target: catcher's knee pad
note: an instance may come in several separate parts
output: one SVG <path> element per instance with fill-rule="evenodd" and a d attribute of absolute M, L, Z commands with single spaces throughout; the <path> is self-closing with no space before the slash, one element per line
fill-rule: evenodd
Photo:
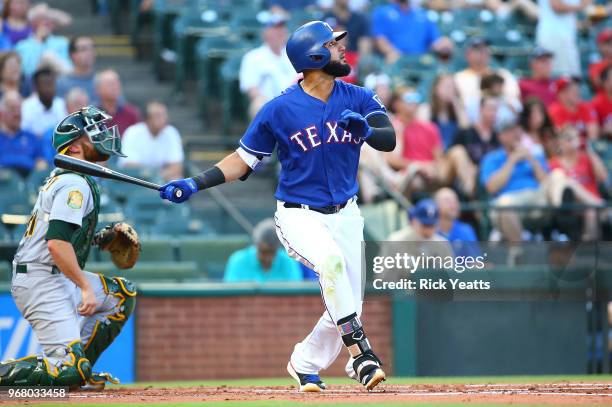
<path fill-rule="evenodd" d="M 58 366 L 52 365 L 49 360 L 41 356 L 34 355 L 19 359 L 0 363 L 0 386 L 63 386 L 76 387 L 85 384 L 92 374 L 92 365 L 86 357 L 82 345 L 80 341 L 75 341 L 68 345 L 66 352 L 66 356 L 63 361 L 58 363 Z"/>
<path fill-rule="evenodd" d="M 91 335 L 84 348 L 87 357 L 93 366 L 101 354 L 114 340 L 119 334 L 127 320 L 133 312 L 135 307 L 137 293 L 133 284 L 128 280 L 121 277 L 109 277 L 99 274 L 105 293 L 118 298 L 117 311 L 113 314 L 107 315 L 105 319 L 96 321 Z"/>

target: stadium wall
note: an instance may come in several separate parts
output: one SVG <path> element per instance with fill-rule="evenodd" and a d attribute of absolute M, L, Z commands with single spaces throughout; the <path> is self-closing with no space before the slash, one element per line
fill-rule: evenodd
<path fill-rule="evenodd" d="M 295 344 L 308 334 L 324 310 L 317 287 L 312 290 L 297 292 L 289 290 L 284 293 L 254 294 L 244 294 L 239 291 L 220 293 L 203 292 L 199 295 L 184 297 L 185 293 L 160 292 L 152 296 L 145 291 L 138 301 L 136 325 L 137 329 L 137 345 L 136 372 L 139 381 L 191 380 L 198 379 L 225 379 L 255 377 L 282 377 L 287 375 L 285 368 Z M 371 298 L 364 305 L 364 322 L 371 342 L 384 362 L 387 371 L 393 374 L 392 329 L 391 299 L 387 297 Z M 325 376 L 343 376 L 348 355 L 344 351 L 334 364 L 325 372 Z"/>

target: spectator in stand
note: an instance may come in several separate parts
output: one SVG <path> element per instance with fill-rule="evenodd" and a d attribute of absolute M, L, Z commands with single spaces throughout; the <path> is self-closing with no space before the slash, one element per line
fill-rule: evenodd
<path fill-rule="evenodd" d="M 517 115 L 522 109 L 521 103 L 516 98 L 510 102 L 505 98 L 503 97 L 504 79 L 502 76 L 497 73 L 493 72 L 482 77 L 480 86 L 482 95 L 487 95 L 494 98 L 498 101 L 498 106 L 496 118 L 496 125 L 503 122 L 516 119 Z M 471 122 L 474 123 L 479 120 L 480 106 L 480 99 L 467 107 L 467 111 Z"/>
<path fill-rule="evenodd" d="M 62 69 L 69 69 L 71 65 L 70 59 L 68 53 L 68 41 L 65 37 L 54 35 L 53 32 L 58 24 L 65 24 L 71 21 L 70 16 L 59 10 L 49 8 L 45 3 L 40 3 L 30 9 L 28 16 L 33 31 L 29 37 L 19 42 L 16 46 L 15 50 L 21 57 L 23 73 L 29 78 L 35 72 L 39 65 L 40 60 L 44 57 L 54 60 L 57 65 L 61 65 Z"/>
<path fill-rule="evenodd" d="M 281 246 L 277 236 L 274 220 L 270 218 L 260 222 L 253 230 L 253 245 L 237 251 L 231 255 L 227 263 L 223 280 L 227 282 L 245 282 L 249 281 L 262 283 L 272 281 L 302 281 L 302 271 L 297 261 L 291 259 Z"/>
<path fill-rule="evenodd" d="M 295 71 L 286 54 L 285 47 L 288 37 L 285 18 L 275 14 L 271 14 L 262 33 L 263 43 L 260 47 L 251 50 L 242 57 L 239 77 L 241 91 L 248 95 L 250 103 L 249 113 L 252 118 L 266 102 L 277 96 L 297 79 Z"/>
<path fill-rule="evenodd" d="M 96 91 L 97 98 L 101 108 L 114 118 L 112 120 L 108 126 L 117 125 L 121 135 L 128 127 L 141 121 L 141 117 L 140 112 L 137 107 L 127 102 L 122 96 L 122 88 L 119 76 L 117 72 L 111 69 L 107 69 L 96 74 L 94 78 L 94 84 Z"/>
<path fill-rule="evenodd" d="M 395 151 L 387 155 L 387 160 L 391 167 L 405 176 L 405 185 L 401 186 L 400 190 L 408 195 L 427 188 L 434 188 L 441 183 L 443 175 L 439 169 L 444 158 L 442 141 L 439 131 L 433 123 L 416 118 L 420 105 L 423 101 L 421 96 L 416 90 L 409 88 L 398 88 L 394 93 L 390 106 L 393 115 L 393 123 L 396 131 L 397 141 Z"/>
<path fill-rule="evenodd" d="M 463 169 L 469 162 L 467 155 L 458 150 L 445 155 L 441 136 L 436 125 L 432 122 L 420 119 L 417 115 L 422 99 L 421 95 L 413 89 L 407 88 L 400 88 L 395 91 L 390 107 L 394 114 L 393 121 L 397 137 L 396 150 L 386 155 L 388 164 L 395 170 L 399 172 L 398 190 L 409 196 L 414 193 L 426 190 L 432 190 L 442 185 L 447 185 L 457 179 L 464 193 L 471 195 L 473 191 L 474 175 Z"/>
<path fill-rule="evenodd" d="M 34 73 L 33 80 L 34 88 L 35 92 L 24 101 L 22 107 L 22 128 L 33 133 L 40 139 L 48 129 L 53 128 L 67 115 L 64 99 L 56 95 L 56 75 L 54 71 L 49 68 L 41 68 Z"/>
<path fill-rule="evenodd" d="M 449 38 L 441 36 L 435 23 L 428 19 L 426 12 L 422 9 L 411 5 L 409 0 L 390 0 L 389 4 L 376 7 L 372 15 L 372 35 L 375 39 L 377 48 L 383 55 L 387 63 L 393 63 L 399 59 L 401 55 L 421 55 L 430 51 L 446 53 L 452 52 L 453 44 Z"/>
<path fill-rule="evenodd" d="M 124 167 L 130 167 L 151 168 L 159 171 L 162 177 L 167 180 L 183 178 L 183 169 L 184 153 L 181 138 L 177 129 L 168 123 L 168 115 L 166 106 L 159 102 L 149 102 L 146 108 L 145 122 L 140 123 L 130 126 L 122 136 L 122 151 L 127 157 L 119 158 L 118 165 Z"/>
<path fill-rule="evenodd" d="M 271 13 L 281 15 L 285 17 L 285 18 L 289 18 L 292 11 L 295 10 L 302 10 L 307 9 L 316 10 L 317 2 L 316 0 L 267 0 L 263 3 L 268 9 Z"/>
<path fill-rule="evenodd" d="M 40 141 L 35 135 L 21 127 L 21 112 L 22 96 L 16 91 L 9 91 L 5 93 L 0 101 L 0 168 L 10 168 L 15 170 L 24 178 L 35 168 L 40 169 L 45 168 L 46 164 L 41 147 Z"/>
<path fill-rule="evenodd" d="M 71 72 L 59 76 L 57 86 L 59 96 L 64 97 L 70 89 L 77 87 L 86 91 L 89 99 L 95 103 L 96 97 L 94 82 L 94 69 L 96 58 L 96 53 L 93 41 L 90 37 L 84 36 L 78 36 L 71 38 L 69 44 L 69 53 L 73 68 Z"/>
<path fill-rule="evenodd" d="M 592 0 L 538 0 L 539 10 L 539 17 L 536 32 L 536 41 L 537 45 L 553 52 L 553 63 L 552 70 L 555 75 L 579 76 L 581 72 L 580 65 L 580 57 L 577 45 L 577 14 L 583 10 L 592 3 Z"/>
<path fill-rule="evenodd" d="M 329 24 L 335 31 L 348 31 L 350 34 L 345 41 L 346 45 L 345 57 L 352 69 L 351 74 L 345 77 L 341 79 L 351 83 L 357 83 L 357 68 L 360 56 L 369 54 L 372 50 L 372 42 L 370 34 L 370 26 L 369 19 L 363 14 L 359 12 L 352 12 L 349 6 L 350 0 L 334 0 L 334 5 L 332 9 L 324 15 L 323 20 Z"/>
<path fill-rule="evenodd" d="M 467 68 L 455 74 L 455 81 L 461 97 L 465 106 L 478 106 L 481 99 L 481 91 L 480 86 L 482 78 L 487 74 L 496 73 L 503 77 L 504 83 L 502 95 L 505 102 L 512 106 L 520 105 L 520 90 L 516 79 L 510 72 L 503 68 L 495 70 L 490 67 L 490 54 L 489 41 L 481 37 L 473 37 L 468 41 L 465 53 L 466 59 L 468 64 Z"/>
<path fill-rule="evenodd" d="M 2 12 L 2 32 L 9 40 L 13 48 L 18 42 L 27 38 L 32 34 L 32 27 L 28 18 L 28 13 L 30 6 L 30 0 L 5 0 Z"/>
<path fill-rule="evenodd" d="M 393 191 L 398 192 L 398 185 L 401 181 L 401 174 L 392 169 L 386 159 L 386 153 L 376 150 L 366 143 L 362 145 L 359 163 L 360 170 L 358 175 L 360 188 L 360 198 L 365 203 L 372 203 L 387 198 L 383 186 Z M 378 96 L 383 105 L 390 106 L 391 97 L 393 93 L 390 86 L 390 78 L 385 74 L 370 73 L 364 80 L 364 86 L 374 91 Z M 388 112 L 389 117 L 393 120 L 392 112 Z"/>
<path fill-rule="evenodd" d="M 577 128 L 580 132 L 583 138 L 587 138 L 591 140 L 599 138 L 599 128 L 596 115 L 590 104 L 582 101 L 578 82 L 572 78 L 562 77 L 556 81 L 557 97 L 557 101 L 549 106 L 548 111 L 555 128 L 559 129 L 567 125 L 571 125 Z"/>
<path fill-rule="evenodd" d="M 534 155 L 520 143 L 521 130 L 517 122 L 511 121 L 500 125 L 498 137 L 502 147 L 486 154 L 481 164 L 480 173 L 480 181 L 491 197 L 491 203 L 493 207 L 511 207 L 525 205 L 546 205 L 548 201 L 546 185 L 548 178 L 548 168 L 545 156 L 541 154 Z M 527 213 L 523 211 L 507 210 L 498 210 L 490 216 L 507 242 L 520 242 L 522 238 L 522 218 Z"/>
<path fill-rule="evenodd" d="M 448 150 L 447 157 L 455 157 L 457 171 L 464 179 L 462 188 L 468 197 L 472 196 L 476 193 L 477 173 L 478 166 L 485 155 L 489 152 L 499 147 L 495 125 L 498 106 L 498 102 L 496 98 L 486 95 L 481 99 L 479 121 L 470 127 L 459 131 L 455 137 L 453 146 Z"/>
<path fill-rule="evenodd" d="M 400 230 L 393 233 L 388 237 L 387 241 L 395 241 L 408 242 L 407 247 L 402 246 L 402 249 L 407 248 L 408 254 L 415 255 L 439 256 L 443 258 L 449 257 L 453 257 L 453 250 L 447 239 L 437 233 L 437 229 L 439 222 L 439 211 L 433 199 L 420 199 L 413 207 L 409 209 L 408 214 L 410 225 Z M 412 245 L 409 243 L 422 243 L 424 242 L 433 244 L 424 244 Z"/>
<path fill-rule="evenodd" d="M 459 130 L 469 127 L 469 120 L 452 75 L 446 73 L 437 76 L 433 83 L 431 88 L 430 115 L 431 121 L 436 124 L 441 135 L 445 151 L 447 151 L 453 143 L 454 138 Z"/>
<path fill-rule="evenodd" d="M 599 33 L 597 37 L 597 44 L 601 58 L 599 61 L 592 63 L 589 67 L 589 77 L 593 86 L 596 90 L 600 90 L 601 86 L 601 74 L 604 69 L 612 64 L 612 28 L 608 28 Z"/>
<path fill-rule="evenodd" d="M 601 73 L 600 78 L 601 89 L 594 98 L 592 102 L 592 106 L 595 112 L 601 131 L 601 137 L 603 138 L 612 139 L 612 64 L 603 69 Z"/>
<path fill-rule="evenodd" d="M 552 76 L 552 63 L 553 53 L 541 47 L 537 47 L 532 50 L 529 57 L 529 61 L 531 73 L 531 77 L 527 78 L 523 78 L 519 81 L 519 85 L 521 93 L 521 98 L 523 102 L 529 98 L 536 97 L 542 100 L 547 107 L 556 100 L 555 86 L 555 82 Z"/>
<path fill-rule="evenodd" d="M 83 89 L 76 87 L 78 88 L 73 88 L 66 94 L 65 101 L 67 113 L 73 113 L 89 105 L 89 101 L 88 94 Z M 55 126 L 53 126 L 46 131 L 43 136 L 41 141 L 43 154 L 47 162 L 50 166 L 54 165 L 53 161 L 57 152 L 53 146 L 52 142 Z"/>
<path fill-rule="evenodd" d="M 22 97 L 26 97 L 30 95 L 31 91 L 31 86 L 30 81 L 25 78 L 21 70 L 21 62 L 18 54 L 13 51 L 9 51 L 0 57 L 0 98 L 5 92 L 12 91 L 18 91 Z"/>
<path fill-rule="evenodd" d="M 526 100 L 519 119 L 522 130 L 521 142 L 523 146 L 530 150 L 532 154 L 545 154 L 546 157 L 550 157 L 556 154 L 557 147 L 554 128 L 551 120 L 541 99 L 537 98 L 531 98 Z"/>
<path fill-rule="evenodd" d="M 575 128 L 568 126 L 559 133 L 559 155 L 550 160 L 550 167 L 555 180 L 563 180 L 550 184 L 557 189 L 553 194 L 553 204 L 558 207 L 562 202 L 565 191 L 569 189 L 577 202 L 598 207 L 604 203 L 597 185 L 608 182 L 608 173 L 604 164 L 597 154 L 588 146 L 584 151 L 581 147 L 580 135 Z M 598 239 L 598 225 L 597 212 L 594 208 L 584 211 L 584 226 L 581 241 L 594 241 Z"/>
<path fill-rule="evenodd" d="M 437 233 L 449 241 L 453 249 L 455 256 L 476 256 L 480 255 L 477 236 L 473 228 L 470 224 L 462 222 L 458 220 L 461 213 L 460 203 L 457 194 L 451 188 L 441 188 L 434 194 L 434 199 L 439 211 L 439 220 L 437 229 Z"/>

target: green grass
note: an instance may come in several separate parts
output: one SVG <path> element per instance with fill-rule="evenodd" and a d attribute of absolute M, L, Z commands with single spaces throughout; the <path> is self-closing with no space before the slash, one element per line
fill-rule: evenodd
<path fill-rule="evenodd" d="M 499 383 L 543 383 L 566 382 L 612 382 L 612 375 L 595 375 L 555 376 L 484 376 L 462 377 L 391 377 L 384 383 L 389 384 L 476 384 Z M 203 381 L 157 382 L 142 382 L 131 384 L 119 385 L 115 387 L 144 387 L 148 386 L 161 387 L 222 386 L 288 386 L 296 383 L 290 378 L 257 378 L 255 379 L 213 380 Z M 330 385 L 345 384 L 354 384 L 356 382 L 347 378 L 335 377 L 324 378 L 325 382 Z"/>

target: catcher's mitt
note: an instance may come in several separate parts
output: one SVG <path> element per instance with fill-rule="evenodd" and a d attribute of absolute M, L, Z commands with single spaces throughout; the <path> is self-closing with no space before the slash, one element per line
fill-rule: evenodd
<path fill-rule="evenodd" d="M 99 246 L 100 250 L 108 250 L 111 254 L 111 259 L 116 266 L 121 269 L 127 269 L 132 268 L 138 259 L 141 249 L 141 247 L 138 236 L 133 227 L 128 224 L 123 222 L 110 224 L 98 232 L 94 237 L 93 243 Z"/>

